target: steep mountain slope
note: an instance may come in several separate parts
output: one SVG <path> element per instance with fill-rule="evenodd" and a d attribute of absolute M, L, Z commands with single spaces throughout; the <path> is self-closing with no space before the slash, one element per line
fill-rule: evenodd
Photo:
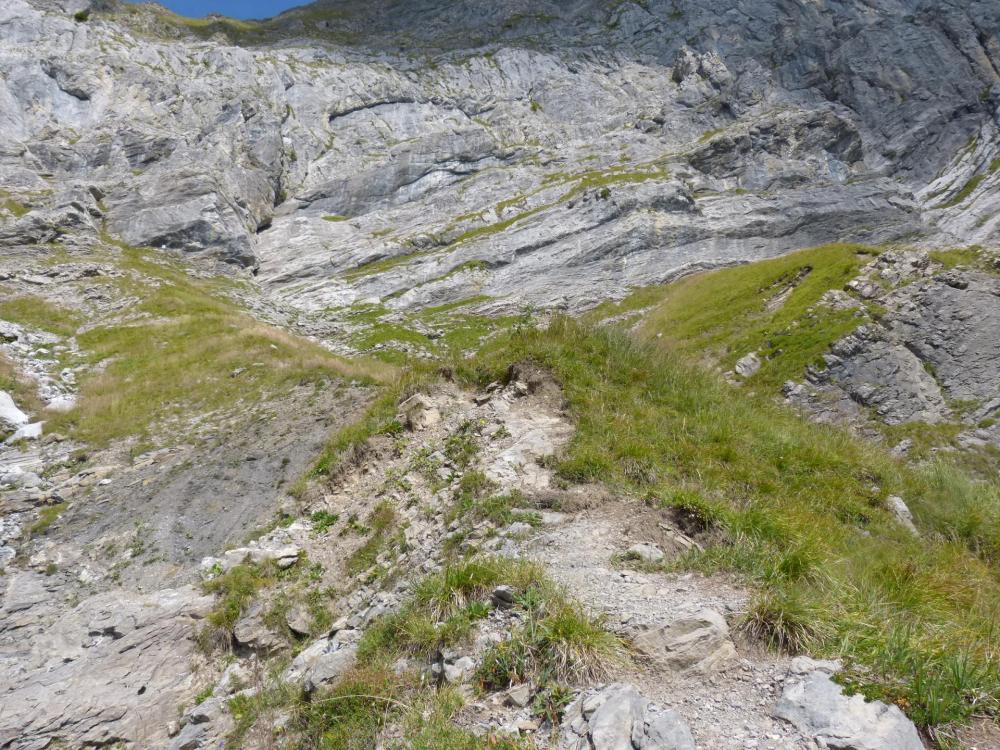
<path fill-rule="evenodd" d="M 324 0 L 263 21 L 180 18 L 159 7 L 106 0 L 6 0 L 0 8 L 0 492 L 0 748 L 113 747 L 447 750 L 660 750 L 1000 748 L 1000 589 L 999 376 L 1000 4 L 977 0 L 666 0 L 608 1 Z"/>
<path fill-rule="evenodd" d="M 4 128 L 14 137 L 3 160 L 3 178 L 26 206 L 70 204 L 105 212 L 108 229 L 134 244 L 202 251 L 239 264 L 257 266 L 267 287 L 300 310 L 317 310 L 388 296 L 392 307 L 446 303 L 482 294 L 513 304 L 585 306 L 635 284 L 659 281 L 685 268 L 759 258 L 824 241 L 913 239 L 982 241 L 995 230 L 994 181 L 998 11 L 994 3 L 696 3 L 599 3 L 592 0 L 548 6 L 483 3 L 334 3 L 293 11 L 265 24 L 192 24 L 155 10 L 121 7 L 73 20 L 82 4 L 51 4 L 49 14 L 19 0 L 4 7 Z M 14 235 L 42 236 L 47 226 L 70 218 L 28 216 Z M 123 35 L 120 20 L 138 31 Z"/>

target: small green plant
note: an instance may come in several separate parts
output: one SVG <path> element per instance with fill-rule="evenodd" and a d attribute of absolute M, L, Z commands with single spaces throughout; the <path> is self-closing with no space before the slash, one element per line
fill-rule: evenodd
<path fill-rule="evenodd" d="M 34 536 L 44 535 L 53 524 L 67 508 L 67 504 L 63 502 L 58 504 L 45 507 L 40 510 L 38 519 L 28 528 L 29 535 Z"/>
<path fill-rule="evenodd" d="M 562 720 L 565 710 L 574 700 L 575 692 L 571 687 L 559 684 L 553 684 L 539 691 L 532 704 L 532 710 L 533 714 L 548 722 L 553 726 L 558 726 Z"/>
<path fill-rule="evenodd" d="M 444 452 L 448 459 L 461 469 L 467 468 L 473 461 L 480 451 L 478 438 L 483 426 L 482 422 L 478 420 L 465 420 L 459 426 L 445 441 Z"/>
<path fill-rule="evenodd" d="M 339 521 L 339 515 L 324 510 L 313 512 L 310 518 L 314 532 L 319 535 L 323 535 L 333 526 Z"/>
<path fill-rule="evenodd" d="M 206 581 L 202 586 L 204 592 L 216 594 L 218 598 L 212 610 L 205 619 L 206 623 L 198 640 L 204 648 L 210 648 L 213 644 L 221 642 L 226 645 L 232 646 L 232 630 L 244 611 L 258 591 L 272 583 L 276 578 L 277 572 L 271 562 L 260 565 L 245 563 L 236 566 L 219 576 Z"/>
<path fill-rule="evenodd" d="M 88 21 L 90 17 L 91 12 L 89 8 L 76 12 L 74 15 L 74 20 L 79 23 L 83 23 Z"/>

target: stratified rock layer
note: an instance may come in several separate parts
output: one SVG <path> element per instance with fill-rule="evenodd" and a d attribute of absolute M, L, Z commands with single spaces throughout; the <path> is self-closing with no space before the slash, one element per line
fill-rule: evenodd
<path fill-rule="evenodd" d="M 254 27 L 209 26 L 220 34 L 202 41 L 194 28 L 157 10 L 124 7 L 73 20 L 86 1 L 10 0 L 0 12 L 0 123 L 9 140 L 0 152 L 0 179 L 26 208 L 0 225 L 0 243 L 45 242 L 68 230 L 105 228 L 129 243 L 199 252 L 252 268 L 282 301 L 308 313 L 371 300 L 402 308 L 474 299 L 486 310 L 525 305 L 578 308 L 693 269 L 765 257 L 803 246 L 849 239 L 875 242 L 922 235 L 930 241 L 993 241 L 1000 220 L 997 127 L 1000 9 L 995 3 L 837 0 L 821 4 L 676 0 L 610 4 L 593 0 L 536 3 L 414 2 L 320 4 Z"/>

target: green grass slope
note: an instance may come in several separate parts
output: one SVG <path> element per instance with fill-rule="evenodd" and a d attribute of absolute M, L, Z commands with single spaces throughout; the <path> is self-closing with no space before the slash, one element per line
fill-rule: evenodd
<path fill-rule="evenodd" d="M 1000 651 L 996 628 L 1000 605 L 1000 496 L 996 485 L 971 482 L 949 465 L 912 469 L 844 430 L 812 424 L 773 402 L 727 385 L 718 376 L 692 364 L 689 355 L 701 349 L 679 338 L 677 347 L 659 347 L 616 330 L 559 317 L 545 330 L 523 330 L 493 342 L 462 372 L 481 385 L 501 376 L 511 361 L 530 360 L 550 370 L 561 383 L 577 423 L 577 434 L 559 464 L 559 474 L 569 482 L 601 481 L 638 500 L 679 509 L 691 525 L 704 529 L 710 542 L 706 551 L 683 560 L 683 567 L 736 573 L 759 592 L 745 623 L 747 632 L 778 648 L 846 659 L 851 683 L 864 692 L 899 704 L 923 727 L 939 727 L 980 714 L 996 716 L 1000 703 Z M 903 496 L 915 514 L 923 536 L 915 538 L 893 521 L 885 502 L 892 493 Z M 761 284 L 796 269 L 786 258 L 787 267 L 766 266 Z M 838 249 L 830 253 L 842 262 L 828 273 L 842 274 L 855 262 Z M 742 335 L 733 324 L 732 341 Z M 748 314 L 754 325 L 767 325 Z"/>

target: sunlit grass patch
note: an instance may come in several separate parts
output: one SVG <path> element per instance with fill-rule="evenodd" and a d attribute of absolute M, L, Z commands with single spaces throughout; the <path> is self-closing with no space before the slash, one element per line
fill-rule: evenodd
<path fill-rule="evenodd" d="M 727 369 L 747 353 L 758 351 L 763 364 L 760 371 L 751 381 L 779 387 L 787 379 L 800 379 L 807 365 L 821 363 L 820 358 L 833 343 L 866 321 L 853 310 L 837 310 L 815 306 L 822 296 L 831 289 L 842 289 L 879 251 L 862 245 L 829 245 L 750 264 L 700 274 L 680 280 L 663 290 L 663 302 L 649 314 L 642 328 L 642 334 L 652 339 L 658 336 L 663 345 L 691 357 L 710 357 Z"/>
<path fill-rule="evenodd" d="M 348 378 L 372 383 L 394 376 L 390 366 L 362 361 L 352 362 L 336 356 L 319 345 L 253 319 L 228 298 L 226 292 L 233 283 L 226 279 L 202 279 L 189 275 L 181 265 L 150 260 L 142 251 L 125 249 L 119 263 L 132 273 L 122 282 L 127 292 L 141 299 L 130 320 L 99 324 L 81 333 L 77 339 L 87 361 L 98 368 L 81 379 L 81 397 L 75 410 L 52 417 L 51 429 L 67 431 L 77 438 L 99 446 L 119 437 L 146 434 L 165 418 L 208 412 L 259 399 L 263 394 L 283 392 L 297 385 L 336 387 L 337 381 Z"/>
<path fill-rule="evenodd" d="M 65 337 L 72 336 L 81 324 L 82 318 L 75 312 L 59 306 L 41 297 L 30 295 L 21 295 L 0 300 L 0 319 L 10 321 L 31 328 L 36 328 Z"/>

